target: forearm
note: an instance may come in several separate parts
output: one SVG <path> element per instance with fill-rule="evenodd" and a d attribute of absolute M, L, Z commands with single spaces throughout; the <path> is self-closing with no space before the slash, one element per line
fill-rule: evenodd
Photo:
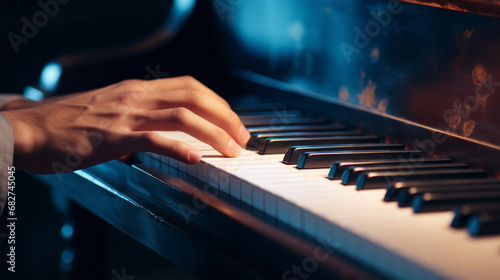
<path fill-rule="evenodd" d="M 22 95 L 14 94 L 4 94 L 0 95 L 0 110 L 7 110 L 16 108 L 20 106 L 24 106 L 27 102 L 32 102 L 25 99 Z"/>

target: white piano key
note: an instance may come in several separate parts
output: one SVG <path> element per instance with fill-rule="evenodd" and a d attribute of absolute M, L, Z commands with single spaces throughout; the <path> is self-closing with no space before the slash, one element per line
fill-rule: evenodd
<path fill-rule="evenodd" d="M 198 179 L 202 182 L 207 183 L 208 181 L 208 173 L 207 168 L 208 170 L 207 163 L 203 161 L 202 161 L 197 165 L 198 167 Z"/>
<path fill-rule="evenodd" d="M 225 158 L 208 145 L 188 135 L 178 132 L 161 133 L 165 137 L 185 141 L 202 151 L 204 156 L 197 170 L 198 178 L 218 187 L 221 193 L 229 193 L 232 199 L 245 202 L 269 216 L 274 217 L 281 223 L 301 231 L 310 236 L 326 243 L 335 250 L 348 255 L 374 269 L 387 273 L 390 277 L 402 279 L 465 279 L 497 279 L 500 274 L 500 237 L 471 239 L 465 231 L 450 229 L 451 212 L 419 214 L 414 214 L 410 208 L 398 208 L 396 204 L 383 202 L 384 190 L 357 191 L 353 186 L 342 186 L 339 180 L 327 180 L 328 169 L 299 170 L 294 167 L 282 164 L 282 155 L 259 155 L 254 151 L 243 151 L 240 157 L 232 159 Z M 174 160 L 167 160 L 169 165 L 179 168 L 179 164 Z"/>
<path fill-rule="evenodd" d="M 233 175 L 231 173 L 230 178 L 229 193 L 231 197 L 231 198 L 239 200 L 241 199 L 241 180 Z"/>
<path fill-rule="evenodd" d="M 219 192 L 227 194 L 231 193 L 230 192 L 230 174 L 224 171 L 220 170 L 218 173 L 218 179 L 219 185 L 218 183 Z"/>
<path fill-rule="evenodd" d="M 187 174 L 195 178 L 198 178 L 198 165 L 200 164 L 188 164 L 187 167 L 188 167 Z"/>

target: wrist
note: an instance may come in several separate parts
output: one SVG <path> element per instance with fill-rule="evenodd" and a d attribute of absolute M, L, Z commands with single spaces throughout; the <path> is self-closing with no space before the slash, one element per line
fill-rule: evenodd
<path fill-rule="evenodd" d="M 37 102 L 33 101 L 19 98 L 20 99 L 15 99 L 5 104 L 1 107 L 0 106 L 0 110 L 9 110 L 26 108 L 33 107 L 33 105 Z"/>
<path fill-rule="evenodd" d="M 6 117 L 10 124 L 12 128 L 14 139 L 14 164 L 22 169 L 26 169 L 29 165 L 29 155 L 32 155 L 35 149 L 35 138 L 36 133 L 34 130 L 35 125 L 32 125 L 35 123 L 29 121 L 25 119 L 24 114 L 21 110 L 16 111 L 2 111 L 2 115 Z"/>

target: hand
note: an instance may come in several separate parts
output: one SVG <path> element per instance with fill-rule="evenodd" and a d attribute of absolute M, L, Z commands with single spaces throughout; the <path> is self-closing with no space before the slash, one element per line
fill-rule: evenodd
<path fill-rule="evenodd" d="M 193 165 L 202 159 L 199 151 L 186 143 L 162 137 L 153 131 L 183 131 L 209 144 L 224 155 L 230 157 L 237 157 L 241 151 L 240 145 L 244 145 L 251 136 L 225 100 L 193 78 L 187 76 L 149 81 L 129 80 L 96 90 L 70 96 L 53 102 L 47 101 L 43 104 L 29 108 L 3 111 L 2 113 L 11 123 L 14 134 L 14 163 L 17 167 L 33 173 L 59 173 L 87 167 L 132 153 L 149 151 L 171 157 Z"/>

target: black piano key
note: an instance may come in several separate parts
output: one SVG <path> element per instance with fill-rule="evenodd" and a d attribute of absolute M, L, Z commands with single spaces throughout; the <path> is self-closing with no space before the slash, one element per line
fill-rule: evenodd
<path fill-rule="evenodd" d="M 496 191 L 490 191 L 480 192 L 474 191 L 447 193 L 435 193 L 431 192 L 423 193 L 414 196 L 412 200 L 411 204 L 415 213 L 443 211 L 449 211 L 461 205 L 470 204 L 493 203 L 500 203 L 500 190 Z"/>
<path fill-rule="evenodd" d="M 321 130 L 286 131 L 281 131 L 275 132 L 271 131 L 259 132 L 250 132 L 251 136 L 248 142 L 247 147 L 250 145 L 252 147 L 258 148 L 263 139 L 268 138 L 291 137 L 299 137 L 322 136 L 330 136 L 327 134 L 336 133 L 347 131 L 345 127 L 339 126 L 338 128 L 327 130 L 319 129 Z M 257 146 L 256 140 L 257 138 L 261 138 Z M 359 136 L 362 132 L 355 131 Z M 326 133 L 326 135 L 321 135 L 322 133 Z M 320 135 L 313 135 L 315 134 L 320 134 Z"/>
<path fill-rule="evenodd" d="M 493 211 L 500 211 L 500 204 L 492 204 L 490 203 L 488 204 L 463 205 L 462 205 L 454 209 L 454 217 L 451 224 L 451 227 L 456 228 L 462 228 L 466 226 L 469 219 L 472 215 L 478 214 L 482 212 Z"/>
<path fill-rule="evenodd" d="M 431 164 L 421 165 L 407 166 L 403 164 L 399 166 L 395 165 L 390 165 L 371 167 L 351 167 L 346 170 L 343 174 L 341 178 L 343 185 L 352 185 L 356 183 L 357 179 L 361 174 L 365 172 L 386 171 L 392 171 L 399 172 L 397 171 L 420 170 L 426 170 L 449 169 L 459 169 L 470 168 L 467 164 L 456 163 L 458 164 Z"/>
<path fill-rule="evenodd" d="M 250 112 L 242 113 L 238 115 L 241 120 L 256 120 L 263 119 L 284 118 L 290 118 L 303 117 L 307 116 L 302 111 L 298 110 L 290 110 L 288 111 L 272 111 L 254 112 Z"/>
<path fill-rule="evenodd" d="M 442 158 L 420 158 L 412 160 L 405 159 L 391 160 L 382 160 L 360 161 L 338 161 L 331 165 L 328 178 L 333 180 L 337 180 L 341 179 L 343 172 L 349 168 L 354 166 L 365 167 L 387 165 L 398 165 L 413 166 L 423 164 L 439 164 L 452 163 L 452 159 Z"/>
<path fill-rule="evenodd" d="M 496 235 L 500 234 L 500 211 L 485 211 L 487 212 L 482 212 L 478 214 L 473 215 L 469 220 L 467 226 L 468 231 L 470 235 L 476 237 L 490 235 Z"/>
<path fill-rule="evenodd" d="M 292 125 L 288 126 L 278 125 L 265 126 L 255 127 L 250 127 L 246 129 L 251 133 L 249 134 L 262 133 L 267 133 L 286 132 L 303 131 L 307 131 L 340 130 L 344 130 L 348 128 L 344 125 L 334 124 L 318 124 L 316 125 Z"/>
<path fill-rule="evenodd" d="M 332 151 L 359 150 L 404 150 L 404 145 L 398 144 L 372 143 L 367 144 L 358 144 L 336 145 L 326 145 L 304 146 L 293 146 L 289 148 L 286 152 L 284 158 L 282 162 L 288 165 L 297 164 L 298 160 L 303 153 L 308 152 Z"/>
<path fill-rule="evenodd" d="M 458 185 L 453 187 L 447 186 L 426 186 L 414 187 L 406 188 L 400 191 L 398 195 L 398 206 L 401 207 L 409 206 L 411 201 L 416 195 L 429 192 L 436 193 L 447 193 L 473 191 L 480 192 L 500 190 L 500 185 Z"/>
<path fill-rule="evenodd" d="M 304 118 L 298 117 L 300 118 L 273 118 L 269 119 L 249 120 L 242 120 L 242 122 L 246 127 L 267 126 L 280 126 L 301 125 L 310 125 L 326 123 L 326 119 L 321 117 L 302 117 Z"/>
<path fill-rule="evenodd" d="M 413 157 L 415 158 L 424 156 L 423 152 L 419 150 L 366 150 L 362 151 L 355 151 L 321 152 L 306 152 L 300 157 L 297 164 L 297 168 L 301 169 L 320 168 L 329 168 L 334 162 L 339 161 L 365 160 L 384 159 L 388 159 L 409 158 Z"/>
<path fill-rule="evenodd" d="M 375 136 L 327 136 L 323 137 L 302 137 L 280 138 L 268 138 L 264 140 L 261 144 L 259 148 L 259 154 L 284 154 L 289 147 L 293 146 L 316 145 L 350 144 L 359 143 L 374 143 L 379 142 L 379 138 Z"/>
<path fill-rule="evenodd" d="M 400 181 L 415 181 L 420 180 L 424 181 L 431 180 L 464 179 L 487 178 L 488 174 L 484 170 L 476 169 L 457 170 L 453 169 L 451 170 L 419 171 L 405 172 L 368 172 L 360 175 L 356 183 L 358 190 L 371 189 L 380 189 L 385 188 L 388 184 Z"/>
<path fill-rule="evenodd" d="M 284 108 L 286 108 L 286 105 L 282 103 L 274 102 L 261 102 L 257 103 L 244 103 L 236 104 L 232 106 L 232 110 L 237 113 L 250 112 L 273 111 L 275 110 L 279 111 L 283 111 Z"/>
<path fill-rule="evenodd" d="M 452 187 L 462 185 L 500 185 L 500 180 L 492 178 L 486 178 L 482 179 L 458 179 L 431 181 L 410 181 L 412 180 L 396 182 L 390 184 L 386 186 L 387 191 L 383 201 L 396 201 L 398 197 L 399 192 L 405 188 L 425 186 L 434 186 L 438 187 L 445 186 Z"/>
<path fill-rule="evenodd" d="M 341 130 L 343 131 L 313 131 L 291 132 L 267 133 L 260 134 L 256 134 L 252 135 L 247 145 L 247 149 L 258 149 L 261 143 L 267 138 L 280 138 L 301 137 L 305 137 L 328 136 L 360 136 L 364 134 L 359 131 Z"/>

